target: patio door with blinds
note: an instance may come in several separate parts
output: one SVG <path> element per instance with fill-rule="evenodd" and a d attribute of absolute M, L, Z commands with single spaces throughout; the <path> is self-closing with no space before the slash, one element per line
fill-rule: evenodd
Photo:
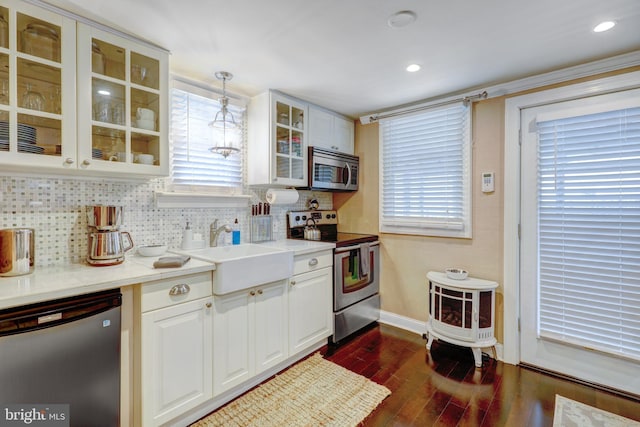
<path fill-rule="evenodd" d="M 522 134 L 520 314 L 521 362 L 639 395 L 640 394 L 640 89 L 541 106 L 522 110 L 521 120 Z"/>

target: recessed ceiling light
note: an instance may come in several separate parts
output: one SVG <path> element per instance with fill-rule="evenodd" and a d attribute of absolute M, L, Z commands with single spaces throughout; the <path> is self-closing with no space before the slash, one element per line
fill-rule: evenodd
<path fill-rule="evenodd" d="M 387 20 L 388 25 L 393 28 L 399 28 L 404 27 L 414 22 L 418 18 L 415 12 L 407 10 L 403 10 L 405 11 L 400 11 L 395 13 L 390 16 Z"/>
<path fill-rule="evenodd" d="M 420 70 L 421 68 L 421 66 L 417 64 L 410 64 L 410 65 L 406 67 L 406 71 L 411 72 L 416 72 Z"/>
<path fill-rule="evenodd" d="M 602 32 L 607 31 L 614 27 L 616 25 L 615 22 L 611 21 L 604 21 L 597 25 L 593 30 L 595 32 Z"/>

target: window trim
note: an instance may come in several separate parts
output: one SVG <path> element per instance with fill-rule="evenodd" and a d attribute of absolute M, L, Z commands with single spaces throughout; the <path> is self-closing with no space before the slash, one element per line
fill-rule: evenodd
<path fill-rule="evenodd" d="M 414 235 L 432 237 L 464 238 L 472 239 L 472 178 L 473 174 L 472 143 L 472 108 L 473 104 L 469 104 L 465 113 L 467 124 L 463 138 L 463 175 L 462 180 L 463 202 L 463 216 L 461 224 L 444 220 L 440 221 L 426 218 L 416 219 L 383 220 L 384 192 L 384 138 L 382 128 L 382 121 L 430 112 L 450 108 L 454 105 L 465 105 L 461 102 L 453 102 L 445 106 L 437 106 L 425 109 L 417 113 L 410 113 L 396 116 L 392 118 L 380 120 L 379 125 L 379 198 L 379 229 L 380 233 Z"/>

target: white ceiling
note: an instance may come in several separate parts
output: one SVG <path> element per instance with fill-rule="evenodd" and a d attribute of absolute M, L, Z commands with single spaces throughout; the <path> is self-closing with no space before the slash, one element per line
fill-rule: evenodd
<path fill-rule="evenodd" d="M 252 97 L 270 87 L 354 117 L 404 104 L 483 87 L 640 49 L 640 0 L 317 0 L 313 1 L 287 0 L 47 0 L 53 4 L 132 33 L 171 51 L 171 71 L 177 74 L 219 86 L 213 72 L 222 70 L 231 72 L 235 76 L 227 87 L 230 92 Z M 402 10 L 415 11 L 418 20 L 405 28 L 392 28 L 386 24 L 389 15 Z M 591 29 L 602 20 L 615 20 L 618 25 L 608 32 L 597 34 Z M 423 67 L 418 73 L 407 73 L 404 68 L 411 63 L 418 63 Z"/>

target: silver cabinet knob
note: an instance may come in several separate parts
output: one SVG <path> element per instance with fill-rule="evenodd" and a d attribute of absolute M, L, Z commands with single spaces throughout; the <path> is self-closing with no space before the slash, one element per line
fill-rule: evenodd
<path fill-rule="evenodd" d="M 190 287 L 186 284 L 177 284 L 171 288 L 169 294 L 173 296 L 186 294 L 190 292 Z"/>
<path fill-rule="evenodd" d="M 291 286 L 293 286 L 297 283 L 296 282 L 295 280 L 291 280 L 290 283 Z"/>
<path fill-rule="evenodd" d="M 87 159 L 85 159 L 82 163 L 83 166 L 88 166 L 92 163 Z"/>
<path fill-rule="evenodd" d="M 253 296 L 257 295 L 256 294 L 256 292 L 252 290 L 251 292 L 250 290 L 250 295 Z"/>
<path fill-rule="evenodd" d="M 260 289 L 256 292 L 260 295 L 264 294 L 262 293 L 264 292 Z"/>
<path fill-rule="evenodd" d="M 74 159 L 70 158 L 67 158 L 64 160 L 65 164 L 69 164 L 69 165 L 74 163 Z"/>
<path fill-rule="evenodd" d="M 313 258 L 309 260 L 308 265 L 311 266 L 316 266 L 318 264 L 318 260 L 317 258 Z"/>
<path fill-rule="evenodd" d="M 209 302 L 205 304 L 206 308 L 210 308 L 212 307 L 212 303 L 210 302 Z"/>

